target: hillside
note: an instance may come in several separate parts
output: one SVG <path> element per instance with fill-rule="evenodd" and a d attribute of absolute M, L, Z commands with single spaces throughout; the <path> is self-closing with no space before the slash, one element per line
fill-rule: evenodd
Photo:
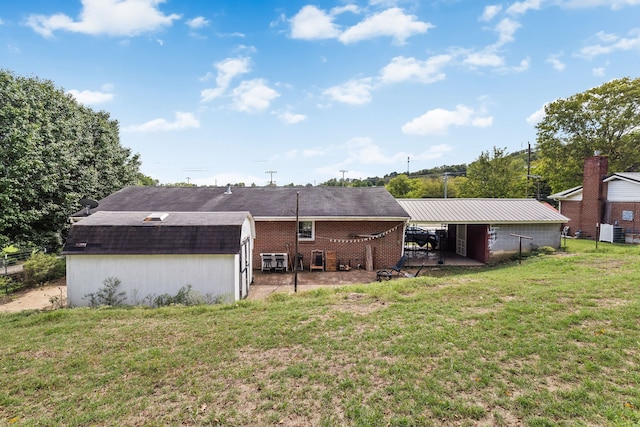
<path fill-rule="evenodd" d="M 596 253 L 593 241 L 569 240 L 567 252 L 532 257 L 517 263 L 475 270 L 449 269 L 430 271 L 427 276 L 332 290 L 318 290 L 293 296 L 277 294 L 267 301 L 247 301 L 223 306 L 173 307 L 158 309 L 73 309 L 0 315 L 2 370 L 0 377 L 0 425 L 280 425 L 287 426 L 316 425 L 396 426 L 413 425 L 637 425 L 640 421 L 640 350 L 639 247 L 600 244 Z"/>

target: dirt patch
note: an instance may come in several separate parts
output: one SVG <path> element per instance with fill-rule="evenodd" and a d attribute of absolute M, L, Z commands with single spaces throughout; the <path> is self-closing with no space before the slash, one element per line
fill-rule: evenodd
<path fill-rule="evenodd" d="M 66 301 L 66 277 L 49 283 L 44 286 L 23 291 L 18 292 L 10 296 L 11 300 L 7 303 L 0 305 L 0 312 L 7 313 L 19 312 L 25 310 L 44 310 L 59 307 L 61 302 Z"/>

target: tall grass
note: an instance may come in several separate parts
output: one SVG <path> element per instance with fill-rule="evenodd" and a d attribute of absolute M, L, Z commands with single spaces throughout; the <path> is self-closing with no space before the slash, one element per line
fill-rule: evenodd
<path fill-rule="evenodd" d="M 111 309 L 73 309 L 0 315 L 0 424 L 35 425 L 318 425 L 323 426 L 506 425 L 640 425 L 640 251 L 638 247 L 610 245 L 571 240 L 565 253 L 526 258 L 521 265 L 515 263 L 472 270 L 451 270 L 447 276 L 427 276 L 339 289 L 321 289 L 296 295 L 275 294 L 269 301 L 248 301 L 218 306 Z"/>

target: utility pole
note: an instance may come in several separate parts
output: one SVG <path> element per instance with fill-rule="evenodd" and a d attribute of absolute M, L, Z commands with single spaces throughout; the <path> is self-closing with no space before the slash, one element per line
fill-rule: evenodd
<path fill-rule="evenodd" d="M 449 174 L 449 172 L 444 172 L 444 198 L 447 199 L 447 182 Z"/>
<path fill-rule="evenodd" d="M 408 155 L 407 160 L 407 176 L 409 176 L 410 172 L 410 158 Z"/>
<path fill-rule="evenodd" d="M 273 170 L 270 170 L 265 172 L 265 173 L 270 174 L 270 178 L 269 185 L 272 186 L 273 186 L 273 174 L 277 173 L 277 171 Z"/>
<path fill-rule="evenodd" d="M 539 202 L 540 200 L 540 182 L 541 176 L 539 175 L 527 175 L 527 179 L 531 178 L 536 180 L 537 192 L 537 196 L 536 198 Z"/>
<path fill-rule="evenodd" d="M 344 188 L 345 184 L 345 173 L 349 172 L 346 170 L 340 170 L 339 172 L 343 173 L 342 174 L 342 185 Z"/>

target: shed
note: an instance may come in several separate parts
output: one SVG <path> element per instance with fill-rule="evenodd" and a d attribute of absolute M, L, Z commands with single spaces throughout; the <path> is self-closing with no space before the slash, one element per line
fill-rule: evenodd
<path fill-rule="evenodd" d="M 63 250 L 67 260 L 67 296 L 70 306 L 85 306 L 89 304 L 86 295 L 100 291 L 107 278 L 114 277 L 122 281 L 120 290 L 125 291 L 128 304 L 139 304 L 160 295 L 176 295 L 181 288 L 188 286 L 206 299 L 238 300 L 247 296 L 252 278 L 252 257 L 255 228 L 253 218 L 249 212 L 133 212 L 101 211 L 93 214 L 72 226 Z"/>
<path fill-rule="evenodd" d="M 447 238 L 441 247 L 460 256 L 472 258 L 483 263 L 497 261 L 511 256 L 519 251 L 521 236 L 533 237 L 522 241 L 523 252 L 542 246 L 560 247 L 561 239 L 561 225 L 568 220 L 548 204 L 532 199 L 398 199 L 398 203 L 408 212 L 411 222 L 442 230 Z"/>

